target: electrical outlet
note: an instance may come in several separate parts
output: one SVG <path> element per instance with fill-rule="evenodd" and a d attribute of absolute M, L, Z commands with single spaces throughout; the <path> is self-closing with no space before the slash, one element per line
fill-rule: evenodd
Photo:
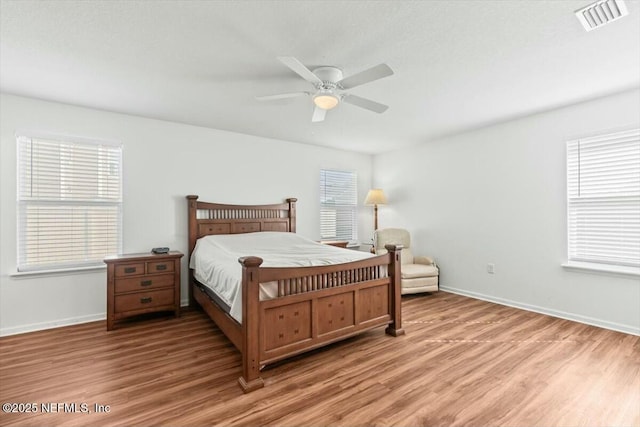
<path fill-rule="evenodd" d="M 487 265 L 487 273 L 491 274 L 495 274 L 495 264 L 491 263 L 490 263 L 488 264 Z"/>

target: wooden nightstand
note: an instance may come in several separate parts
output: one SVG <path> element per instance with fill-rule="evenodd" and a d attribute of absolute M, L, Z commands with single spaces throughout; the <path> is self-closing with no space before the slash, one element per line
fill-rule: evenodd
<path fill-rule="evenodd" d="M 176 251 L 172 251 L 166 254 L 141 253 L 110 256 L 103 260 L 107 265 L 107 330 L 112 330 L 116 321 L 123 318 L 151 312 L 164 311 L 173 311 L 177 318 L 180 313 L 180 263 L 183 253 Z"/>
<path fill-rule="evenodd" d="M 321 241 L 320 243 L 327 245 L 335 246 L 337 247 L 346 248 L 349 242 L 347 241 Z"/>

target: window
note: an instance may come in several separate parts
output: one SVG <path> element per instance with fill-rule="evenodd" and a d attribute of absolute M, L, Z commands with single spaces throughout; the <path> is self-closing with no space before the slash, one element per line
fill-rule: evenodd
<path fill-rule="evenodd" d="M 320 216 L 321 240 L 336 240 L 357 241 L 357 178 L 356 173 L 347 171 L 325 170 L 320 170 Z"/>
<path fill-rule="evenodd" d="M 588 263 L 636 268 L 640 268 L 640 129 L 635 129 L 601 136 L 571 141 L 567 142 L 568 244 L 568 262 Z"/>
<path fill-rule="evenodd" d="M 122 210 L 121 171 L 122 149 L 120 145 L 82 141 L 70 138 L 42 137 L 18 135 L 18 271 L 31 271 L 74 268 L 88 266 L 103 265 L 102 260 L 106 255 L 121 252 L 121 222 Z"/>

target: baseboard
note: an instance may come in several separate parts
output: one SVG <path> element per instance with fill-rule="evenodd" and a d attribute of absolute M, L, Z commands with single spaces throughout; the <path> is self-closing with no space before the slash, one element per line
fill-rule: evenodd
<path fill-rule="evenodd" d="M 0 336 L 7 336 L 50 329 L 72 325 L 97 321 L 104 320 L 106 319 L 106 313 L 100 313 L 98 314 L 88 315 L 56 320 L 52 321 L 35 323 L 13 327 L 4 328 L 0 328 Z"/>
<path fill-rule="evenodd" d="M 466 290 L 445 286 L 440 286 L 440 290 L 469 297 L 499 304 L 525 310 L 586 324 L 633 335 L 640 336 L 640 328 L 629 325 L 626 325 L 580 315 L 528 304 Z"/>
<path fill-rule="evenodd" d="M 106 313 L 92 314 L 94 315 L 81 316 L 58 320 L 31 324 L 5 328 L 0 328 L 0 337 L 44 330 L 67 326 L 98 321 L 106 319 Z M 188 306 L 188 299 L 181 300 L 181 307 L 185 307 Z"/>
<path fill-rule="evenodd" d="M 452 293 L 512 307 L 574 321 L 616 331 L 630 334 L 640 336 L 640 328 L 602 320 L 580 315 L 550 309 L 492 296 L 447 286 L 440 286 L 441 290 Z M 7 336 L 38 331 L 71 325 L 103 320 L 106 320 L 106 312 L 92 315 L 81 316 L 53 321 L 36 323 L 6 328 L 0 328 L 0 336 Z M 181 300 L 181 306 L 184 307 L 188 306 L 188 300 Z"/>

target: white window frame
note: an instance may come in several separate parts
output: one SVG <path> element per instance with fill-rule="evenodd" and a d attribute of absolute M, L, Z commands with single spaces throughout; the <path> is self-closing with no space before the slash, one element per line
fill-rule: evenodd
<path fill-rule="evenodd" d="M 320 169 L 320 241 L 347 241 L 351 243 L 357 242 L 358 219 L 357 173 L 353 171 L 326 169 Z"/>
<path fill-rule="evenodd" d="M 567 141 L 567 251 L 568 261 L 562 266 L 572 268 L 635 275 L 640 275 L 640 128 Z"/>
<path fill-rule="evenodd" d="M 17 154 L 17 275 L 22 275 L 77 271 L 104 267 L 103 258 L 108 255 L 122 252 L 122 144 L 118 142 L 26 131 L 16 132 Z M 63 222 L 74 231 L 64 236 L 54 233 L 61 228 L 58 221 Z M 40 238 L 47 231 L 53 234 L 54 245 L 43 244 Z M 98 239 L 88 234 L 98 231 L 100 236 L 109 236 Z M 47 185 L 49 189 L 40 191 L 33 189 Z M 65 252 L 57 257 L 53 253 L 60 249 Z M 43 147 L 39 154 L 32 149 L 37 146 Z M 51 225 L 42 225 L 46 219 L 53 220 Z M 73 211 L 76 218 L 72 218 L 67 214 Z M 32 163 L 40 158 L 40 166 Z M 30 210 L 40 212 L 28 216 Z M 86 175 L 81 173 L 88 166 Z M 103 242 L 96 246 L 95 241 Z"/>

